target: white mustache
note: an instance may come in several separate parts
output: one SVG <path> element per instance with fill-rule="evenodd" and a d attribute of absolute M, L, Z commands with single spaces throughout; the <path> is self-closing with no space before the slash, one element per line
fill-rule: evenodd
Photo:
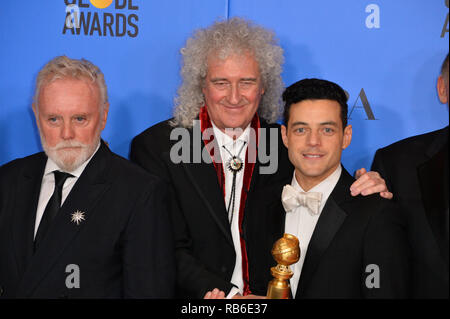
<path fill-rule="evenodd" d="M 62 141 L 60 142 L 56 145 L 52 147 L 49 147 L 50 150 L 57 151 L 66 148 L 73 148 L 77 147 L 82 148 L 86 148 L 88 145 L 82 143 L 78 141 L 72 140 L 68 140 L 70 141 Z"/>

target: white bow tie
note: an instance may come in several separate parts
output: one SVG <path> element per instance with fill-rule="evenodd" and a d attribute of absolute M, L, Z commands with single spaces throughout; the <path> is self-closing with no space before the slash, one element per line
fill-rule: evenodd
<path fill-rule="evenodd" d="M 300 192 L 290 185 L 286 185 L 283 189 L 281 199 L 282 197 L 282 204 L 284 208 L 287 213 L 293 212 L 297 207 L 302 206 L 307 207 L 312 215 L 317 215 L 319 212 L 320 205 L 322 197 L 322 193 L 316 192 L 310 192 L 308 193 Z"/>

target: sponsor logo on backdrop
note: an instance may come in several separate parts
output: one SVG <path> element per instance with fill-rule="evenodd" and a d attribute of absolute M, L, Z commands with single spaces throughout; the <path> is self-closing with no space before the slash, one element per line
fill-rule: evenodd
<path fill-rule="evenodd" d="M 373 112 L 366 94 L 363 88 L 362 87 L 348 116 L 349 120 L 350 119 L 352 114 L 355 109 L 361 109 L 361 108 L 365 111 L 367 118 L 367 120 L 377 120 L 375 117 Z M 362 106 L 358 104 L 358 101 L 361 101 L 362 105 Z"/>
<path fill-rule="evenodd" d="M 66 7 L 64 24 L 62 32 L 64 35 L 81 36 L 127 37 L 134 38 L 138 36 L 139 30 L 138 24 L 139 18 L 138 14 L 139 8 L 137 4 L 139 0 L 64 0 Z"/>
<path fill-rule="evenodd" d="M 444 3 L 446 7 L 446 9 L 444 9 L 447 14 L 442 28 L 440 37 L 443 38 L 449 31 L 449 0 L 444 0 Z"/>
<path fill-rule="evenodd" d="M 376 4 L 370 4 L 366 6 L 365 11 L 365 12 L 370 14 L 366 17 L 365 23 L 366 27 L 370 29 L 374 29 L 372 28 L 379 29 L 380 27 L 380 9 L 378 5 Z"/>

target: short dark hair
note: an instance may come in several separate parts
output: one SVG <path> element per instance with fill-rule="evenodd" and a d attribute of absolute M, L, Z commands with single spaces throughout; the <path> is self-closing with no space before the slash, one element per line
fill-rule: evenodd
<path fill-rule="evenodd" d="M 347 96 L 345 92 L 338 84 L 325 80 L 313 78 L 311 79 L 304 79 L 297 82 L 288 87 L 283 93 L 282 98 L 285 104 L 284 107 L 284 124 L 287 126 L 290 114 L 290 108 L 292 104 L 295 104 L 305 100 L 311 100 L 326 99 L 335 101 L 339 103 L 341 110 L 341 118 L 344 129 L 347 125 L 347 115 L 348 109 L 347 100 Z"/>

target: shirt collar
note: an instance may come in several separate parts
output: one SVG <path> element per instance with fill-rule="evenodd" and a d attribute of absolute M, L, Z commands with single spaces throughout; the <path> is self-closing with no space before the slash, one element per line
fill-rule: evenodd
<path fill-rule="evenodd" d="M 331 174 L 324 180 L 315 186 L 307 192 L 305 193 L 312 192 L 318 192 L 322 193 L 322 197 L 321 206 L 323 207 L 324 204 L 333 190 L 337 183 L 340 177 L 342 170 L 342 168 L 340 164 L 332 174 Z M 298 183 L 296 178 L 295 175 L 295 171 L 292 179 L 291 186 L 298 190 L 302 192 L 305 192 Z"/>
<path fill-rule="evenodd" d="M 89 159 L 87 160 L 75 170 L 70 172 L 66 172 L 74 176 L 74 177 L 79 178 L 87 165 L 98 150 L 100 146 L 101 143 L 100 140 L 95 150 Z M 46 165 L 44 172 L 44 176 L 45 176 L 55 171 L 64 171 L 49 157 L 48 157 Z"/>
<path fill-rule="evenodd" d="M 222 131 L 211 121 L 211 122 L 217 142 L 220 148 L 221 148 L 225 145 L 226 146 L 230 146 L 238 141 L 242 142 L 248 143 L 249 138 L 250 126 L 250 122 L 240 136 L 235 140 L 231 137 L 226 134 Z"/>

